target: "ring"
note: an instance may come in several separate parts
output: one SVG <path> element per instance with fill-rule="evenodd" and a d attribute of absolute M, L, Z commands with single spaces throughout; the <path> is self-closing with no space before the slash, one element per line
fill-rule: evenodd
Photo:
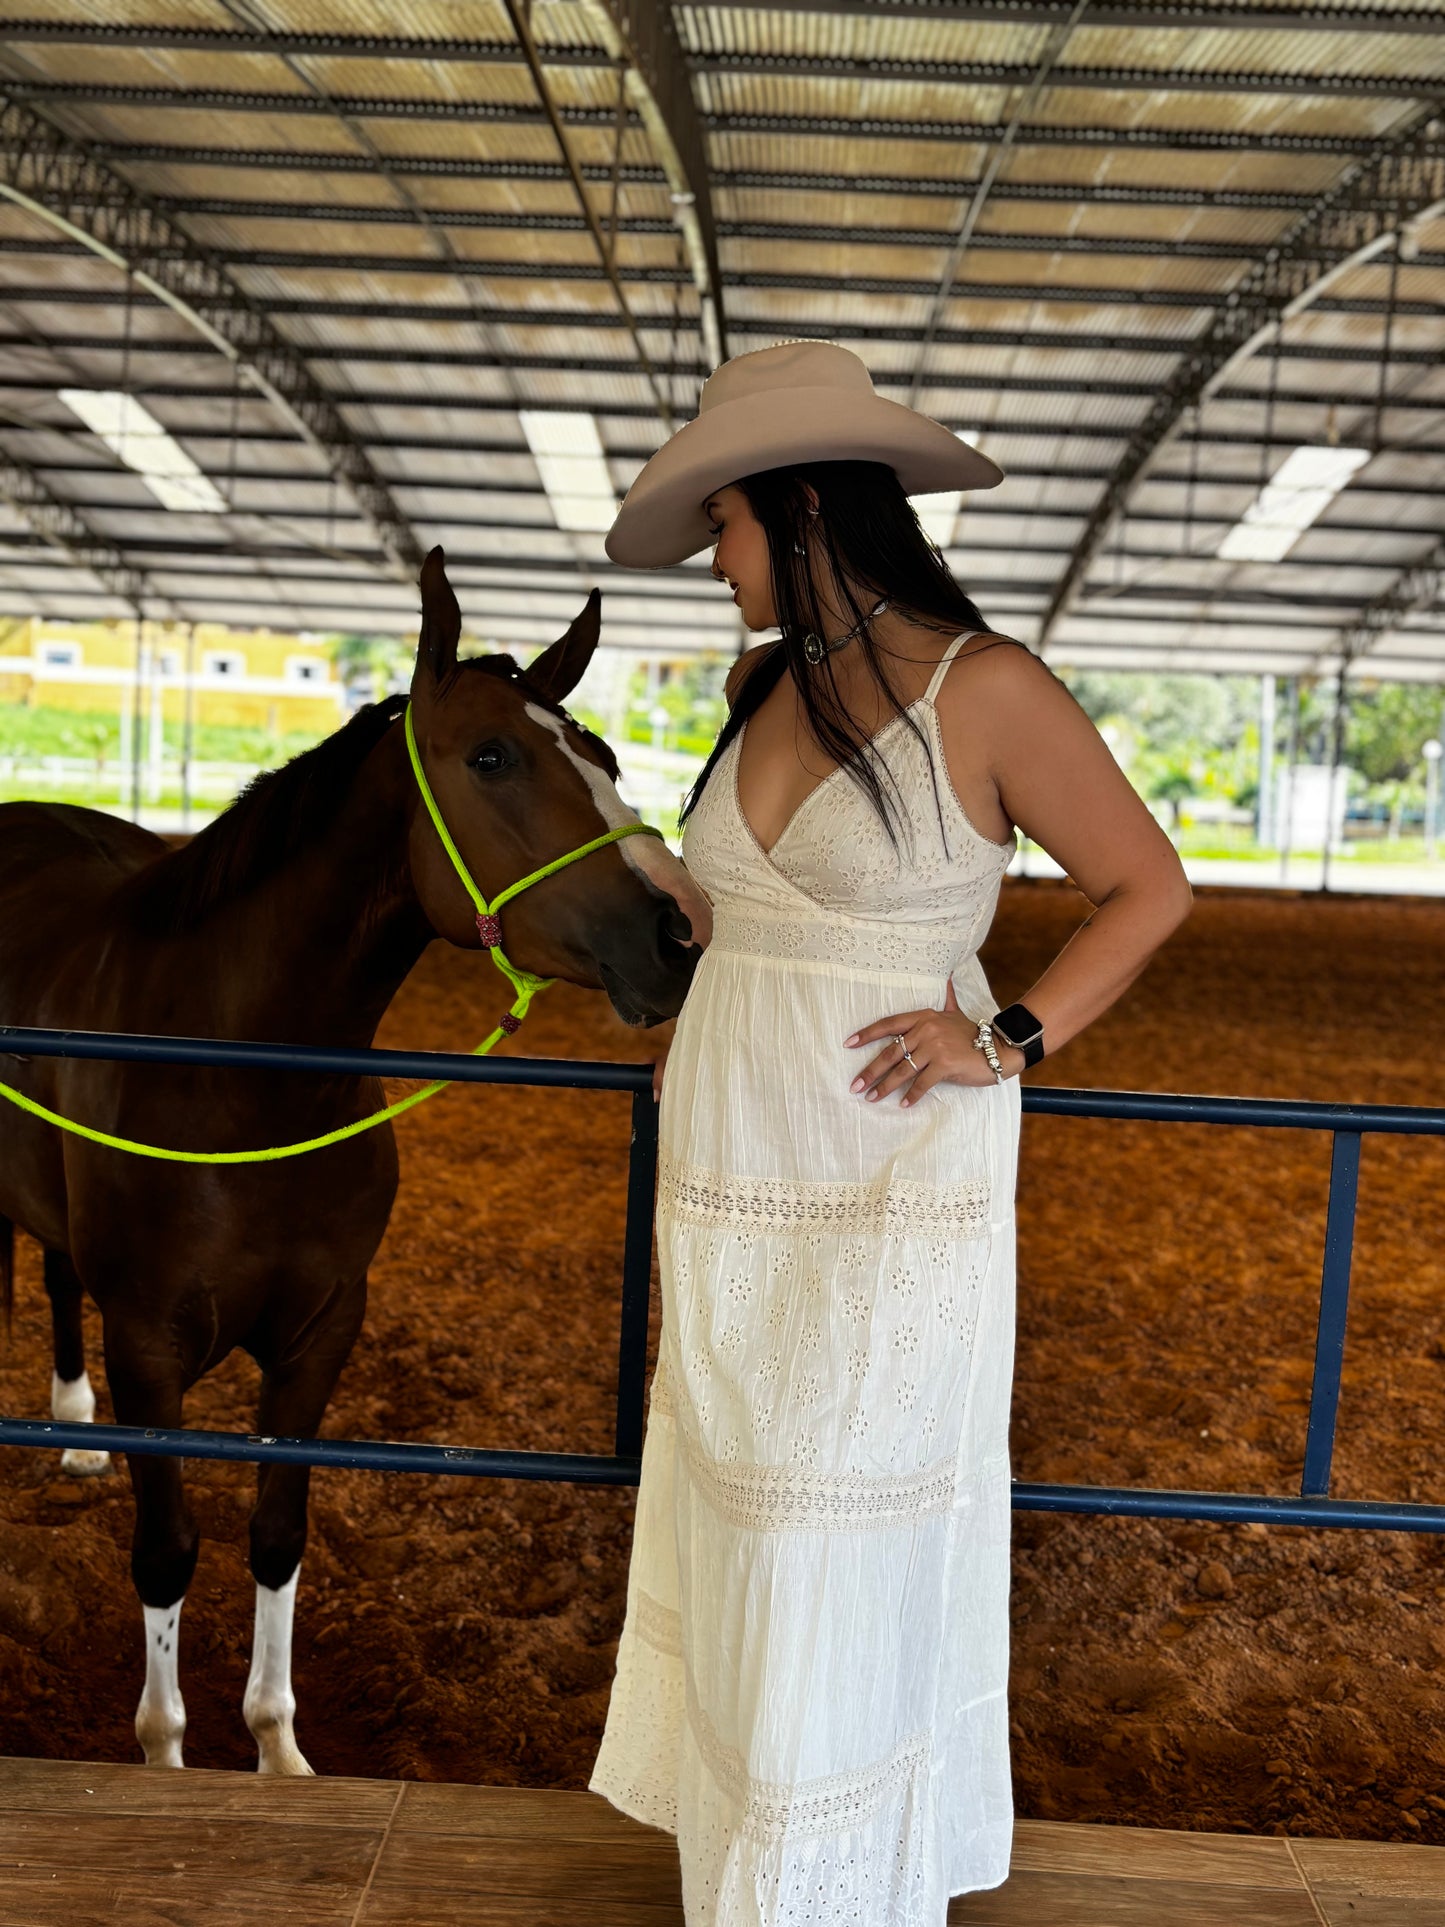
<path fill-rule="evenodd" d="M 904 1035 L 900 1034 L 895 1034 L 894 1040 L 899 1046 L 903 1056 L 914 1070 L 916 1072 L 918 1068 L 907 1046 Z"/>

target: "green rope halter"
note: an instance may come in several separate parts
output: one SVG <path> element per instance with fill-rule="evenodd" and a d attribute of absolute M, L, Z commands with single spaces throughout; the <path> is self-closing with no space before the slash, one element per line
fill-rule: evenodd
<path fill-rule="evenodd" d="M 476 921 L 482 944 L 515 991 L 512 1006 L 489 1036 L 470 1054 L 488 1055 L 504 1035 L 516 1034 L 535 994 L 555 981 L 515 967 L 501 949 L 500 908 L 526 889 L 604 847 L 637 833 L 661 837 L 661 831 L 639 822 L 616 827 L 503 889 L 489 905 L 478 889 L 445 824 L 425 776 L 408 703 L 404 726 L 405 740 L 421 798 L 454 869 L 476 908 Z M 64 1131 L 117 1150 L 161 1160 L 188 1164 L 239 1165 L 287 1159 L 355 1137 L 398 1115 L 448 1087 L 450 1080 L 440 1080 L 354 1123 L 304 1141 L 267 1149 L 209 1153 L 170 1149 L 116 1136 L 62 1117 L 16 1089 L 0 1082 L 0 1094 L 27 1112 Z"/>

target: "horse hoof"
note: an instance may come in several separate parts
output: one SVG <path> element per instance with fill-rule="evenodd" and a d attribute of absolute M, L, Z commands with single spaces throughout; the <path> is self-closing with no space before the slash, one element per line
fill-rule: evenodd
<path fill-rule="evenodd" d="M 287 1750 L 267 1756 L 263 1754 L 258 1763 L 257 1770 L 259 1774 L 289 1777 L 316 1777 L 315 1772 L 293 1743 Z"/>
<path fill-rule="evenodd" d="M 111 1468 L 111 1460 L 109 1452 L 73 1448 L 63 1451 L 60 1463 L 61 1473 L 78 1478 L 93 1477 L 108 1473 Z"/>

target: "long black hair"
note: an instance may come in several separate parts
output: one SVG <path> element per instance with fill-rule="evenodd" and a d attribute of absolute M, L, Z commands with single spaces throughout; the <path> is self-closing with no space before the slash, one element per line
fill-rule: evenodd
<path fill-rule="evenodd" d="M 946 636 L 988 629 L 978 609 L 952 576 L 937 545 L 926 535 L 893 467 L 877 461 L 843 460 L 803 463 L 760 471 L 737 482 L 766 534 L 780 641 L 753 667 L 681 811 L 679 825 L 686 824 L 721 756 L 788 669 L 792 671 L 810 732 L 818 744 L 868 797 L 896 847 L 897 783 L 840 698 L 831 653 L 814 665 L 804 656 L 803 639 L 811 633 L 828 639 L 806 549 L 811 535 L 821 544 L 850 627 L 864 618 L 882 596 L 895 611 Z M 901 699 L 883 652 L 866 626 L 855 640 L 888 704 L 930 752 L 927 738 Z M 818 513 L 812 518 L 805 485 L 816 493 Z"/>

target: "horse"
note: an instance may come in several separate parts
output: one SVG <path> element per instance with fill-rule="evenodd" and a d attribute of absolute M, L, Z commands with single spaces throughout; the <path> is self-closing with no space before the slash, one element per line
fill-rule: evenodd
<path fill-rule="evenodd" d="M 420 569 L 422 621 L 410 693 L 364 707 L 322 743 L 256 780 L 210 825 L 178 849 L 136 825 L 88 808 L 25 802 L 0 805 L 0 1023 L 365 1048 L 402 981 L 435 936 L 468 950 L 490 941 L 421 795 L 426 786 L 463 862 L 487 898 L 635 817 L 618 796 L 613 752 L 563 709 L 599 641 L 600 594 L 525 671 L 506 654 L 458 659 L 461 614 L 436 548 Z M 98 1306 L 114 1417 L 125 1426 L 178 1427 L 189 1387 L 240 1345 L 260 1365 L 259 1433 L 314 1438 L 363 1321 L 369 1267 L 388 1223 L 399 1172 L 391 1123 L 285 1161 L 224 1165 L 162 1163 L 85 1140 L 0 1100 L 0 1282 L 9 1319 L 14 1225 L 41 1243 L 54 1337 L 52 1416 L 88 1422 L 96 1410 L 81 1337 L 83 1294 Z M 505 908 L 507 953 L 517 968 L 603 990 L 624 1022 L 645 1026 L 677 1013 L 710 928 L 707 901 L 658 837 L 627 833 L 530 887 Z M 0 1058 L 0 1078 L 62 1117 L 151 1145 L 211 1151 L 268 1147 L 321 1135 L 372 1114 L 384 1101 L 377 1079 L 21 1057 Z M 134 1516 L 131 1569 L 143 1616 L 147 1670 L 134 1726 L 148 1765 L 183 1765 L 177 1628 L 199 1545 L 178 1459 L 130 1455 Z M 308 1467 L 262 1465 L 249 1527 L 256 1628 L 243 1708 L 263 1773 L 310 1774 L 295 1737 L 291 1658 L 295 1595 L 307 1530 Z M 77 1475 L 105 1470 L 105 1453 L 66 1453 L 62 1468 Z M 413 767 L 401 717 L 408 704 L 419 763 Z"/>

